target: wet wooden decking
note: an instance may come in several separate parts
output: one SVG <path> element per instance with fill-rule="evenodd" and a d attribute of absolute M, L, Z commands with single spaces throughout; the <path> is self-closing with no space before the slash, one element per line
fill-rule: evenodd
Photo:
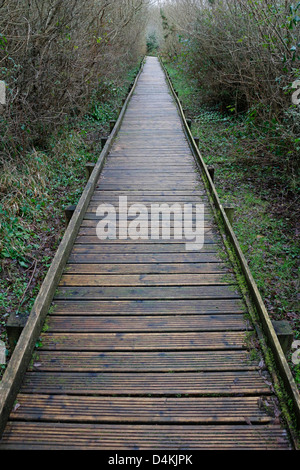
<path fill-rule="evenodd" d="M 147 58 L 118 135 L 109 154 L 97 186 L 85 215 L 38 345 L 24 379 L 0 445 L 1 449 L 233 449 L 288 449 L 290 445 L 287 433 L 269 412 L 275 399 L 268 376 L 259 368 L 259 360 L 251 352 L 249 335 L 253 333 L 237 283 L 227 259 L 202 180 L 185 136 L 176 106 L 167 86 L 161 66 L 156 58 Z M 186 251 L 185 240 L 99 240 L 96 235 L 97 205 L 106 203 L 118 206 L 120 196 L 127 196 L 128 204 L 141 203 L 149 207 L 154 203 L 180 203 L 205 204 L 205 243 L 201 251 Z"/>

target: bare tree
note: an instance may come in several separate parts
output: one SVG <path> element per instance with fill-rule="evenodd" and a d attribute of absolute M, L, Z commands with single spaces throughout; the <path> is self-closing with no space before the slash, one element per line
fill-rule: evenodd
<path fill-rule="evenodd" d="M 8 88 L 5 120 L 0 121 L 0 130 L 2 138 L 2 155 L 16 154 L 30 142 L 39 141 L 68 114 L 84 112 L 93 90 L 97 89 L 99 82 L 103 82 L 109 77 L 125 73 L 123 68 L 136 61 L 145 51 L 145 31 L 149 0 L 119 0 L 118 2 L 106 0 L 48 0 L 3 0 L 0 4 L 0 79 L 5 80 Z"/>

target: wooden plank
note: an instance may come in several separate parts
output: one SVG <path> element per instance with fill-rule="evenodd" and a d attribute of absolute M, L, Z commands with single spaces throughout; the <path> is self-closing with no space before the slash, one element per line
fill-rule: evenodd
<path fill-rule="evenodd" d="M 140 316 L 145 315 L 164 315 L 176 313 L 178 315 L 196 314 L 200 315 L 209 314 L 219 314 L 230 313 L 241 314 L 245 313 L 245 307 L 241 299 L 215 299 L 209 300 L 205 299 L 173 300 L 175 299 L 167 300 L 115 300 L 82 301 L 76 301 L 72 299 L 65 300 L 57 300 L 53 303 L 51 313 L 57 315 L 73 315 L 84 314 L 85 316 L 102 314 L 107 315 L 136 315 Z"/>
<path fill-rule="evenodd" d="M 61 279 L 59 286 L 76 286 L 80 287 L 88 286 L 92 287 L 101 286 L 177 286 L 194 285 L 198 286 L 209 285 L 232 285 L 237 284 L 236 280 L 232 275 L 216 274 L 143 274 L 137 275 L 129 274 L 115 275 L 111 274 L 107 275 L 87 274 L 64 274 Z"/>
<path fill-rule="evenodd" d="M 200 195 L 206 194 L 203 187 L 198 188 L 194 188 L 189 191 L 185 191 L 181 189 L 177 188 L 176 190 L 165 190 L 161 188 L 158 190 L 153 189 L 148 191 L 143 190 L 139 190 L 134 187 L 127 191 L 121 190 L 106 190 L 101 187 L 94 190 L 92 201 L 99 197 L 106 196 L 110 197 L 110 195 L 117 197 L 122 196 L 133 197 L 137 198 L 142 197 L 152 198 L 152 196 L 160 198 L 162 196 L 170 198 L 174 196 L 179 197 L 185 196 L 196 197 Z M 148 200 L 151 202 L 151 199 Z"/>
<path fill-rule="evenodd" d="M 34 395 L 19 394 L 18 399 L 18 407 L 11 415 L 10 420 L 45 422 L 50 421 L 67 422 L 108 423 L 171 423 L 220 424 L 229 423 L 240 424 L 269 423 L 273 420 L 263 409 L 263 399 L 261 408 L 259 407 L 260 397 L 212 397 L 209 401 L 205 398 L 199 397 L 164 398 L 156 397 L 94 397 L 59 395 Z"/>
<path fill-rule="evenodd" d="M 167 177 L 166 175 L 163 177 L 151 175 L 151 183 L 149 182 L 150 178 L 146 173 L 144 176 L 130 175 L 124 175 L 124 177 L 118 177 L 118 175 L 110 176 L 106 176 L 99 179 L 99 184 L 104 187 L 109 185 L 114 186 L 118 185 L 121 187 L 132 185 L 136 185 L 138 187 L 144 185 L 147 187 L 149 185 L 153 187 L 157 185 L 158 186 L 174 186 L 179 183 L 183 187 L 194 187 L 200 180 L 196 178 L 192 178 L 187 173 L 186 177 L 184 174 L 176 177 L 171 175 Z"/>
<path fill-rule="evenodd" d="M 178 232 L 171 230 L 171 238 L 167 239 L 162 239 L 162 232 L 160 231 L 159 235 L 160 239 L 143 238 L 139 238 L 136 240 L 130 238 L 123 240 L 125 239 L 114 238 L 116 239 L 105 239 L 101 240 L 95 236 L 95 228 L 89 227 L 82 227 L 79 232 L 75 244 L 93 244 L 97 243 L 103 245 L 107 244 L 110 245 L 121 245 L 121 249 L 123 249 L 123 245 L 141 244 L 152 245 L 154 246 L 160 244 L 164 245 L 173 244 L 187 244 L 187 239 L 180 237 L 182 232 Z M 210 228 L 205 228 L 205 235 L 207 232 L 207 238 L 205 238 L 205 243 L 220 244 L 221 240 L 219 236 L 214 233 Z"/>
<path fill-rule="evenodd" d="M 101 182 L 101 188 L 109 190 L 128 190 L 132 189 L 133 184 L 134 184 L 135 188 L 146 189 L 162 189 L 162 185 L 165 190 L 174 190 L 180 184 L 182 189 L 190 190 L 194 189 L 195 185 L 194 183 L 189 184 L 184 182 L 182 185 L 180 180 L 178 181 L 170 182 L 162 184 L 161 182 L 143 182 L 139 181 L 134 183 L 115 183 L 111 183 Z"/>
<path fill-rule="evenodd" d="M 107 160 L 103 174 L 115 172 L 115 174 L 124 174 L 127 170 L 127 172 L 138 173 L 143 172 L 149 176 L 154 173 L 170 173 L 174 174 L 180 172 L 188 173 L 189 174 L 194 171 L 196 167 L 192 163 L 188 163 L 173 161 L 169 163 L 165 162 L 161 163 L 149 162 L 143 160 L 131 162 L 127 161 L 121 164 L 119 160 Z"/>
<path fill-rule="evenodd" d="M 124 208 L 119 209 L 119 204 L 117 204 L 115 208 L 116 215 L 123 214 L 128 217 L 128 220 L 136 219 L 137 215 L 142 219 L 143 214 L 133 213 L 132 215 L 127 213 L 130 207 Z M 182 214 L 184 207 L 178 201 L 174 203 L 175 207 L 174 208 L 170 205 L 169 209 L 173 219 L 173 213 Z M 212 215 L 212 211 L 210 206 L 207 203 L 204 207 L 204 219 L 210 219 Z M 100 204 L 92 202 L 87 211 L 87 214 L 92 214 L 96 215 L 96 211 L 99 205 Z M 151 202 L 143 204 L 148 211 L 148 217 L 143 217 L 147 220 L 151 219 L 151 206 L 152 206 Z M 161 209 L 161 205 L 158 201 L 154 203 L 157 204 L 157 210 Z M 196 220 L 195 217 L 195 204 L 193 210 L 193 215 L 192 220 Z M 97 216 L 98 220 L 103 217 Z M 160 221 L 162 218 L 161 213 L 160 215 Z M 202 205 L 202 203 L 199 204 Z M 165 204 L 167 203 L 162 203 Z"/>
<path fill-rule="evenodd" d="M 42 423 L 10 422 L 4 435 L 1 449 L 65 450 L 129 450 L 133 451 L 142 450 L 189 450 L 276 450 L 281 449 L 286 450 L 291 449 L 287 434 L 279 425 L 263 424 L 249 426 L 241 425 L 156 425 L 152 426 L 146 425 L 124 425 L 102 424 Z"/>
<path fill-rule="evenodd" d="M 133 215 L 127 216 L 127 212 L 118 212 L 118 210 L 116 210 L 116 220 L 119 220 L 120 216 L 119 214 L 122 214 L 122 216 L 126 216 L 128 221 L 136 220 L 138 216 L 138 220 L 147 220 L 151 223 L 151 212 L 149 211 L 147 216 L 144 216 L 144 214 L 140 214 L 138 213 Z M 97 208 L 95 207 L 94 209 L 90 209 L 90 211 L 87 211 L 85 215 L 84 220 L 95 220 L 99 221 L 105 218 L 105 216 L 98 216 L 96 212 Z M 204 214 L 204 221 L 211 221 L 211 223 L 213 219 L 212 214 L 208 209 Z M 166 225 L 169 226 L 169 223 L 174 221 L 172 216 L 171 216 L 170 220 L 164 221 L 164 224 L 168 224 Z M 156 220 L 152 221 L 153 224 L 159 222 L 162 227 L 162 218 L 160 215 L 160 219 L 156 221 Z M 197 220 L 194 214 L 191 219 L 193 223 Z"/>
<path fill-rule="evenodd" d="M 245 371 L 227 372 L 218 372 L 184 373 L 180 372 L 172 373 L 100 373 L 83 372 L 79 373 L 65 372 L 56 373 L 48 372 L 27 372 L 20 390 L 24 394 L 41 394 L 98 395 L 133 395 L 174 396 L 190 394 L 195 396 L 203 395 L 207 396 L 214 395 L 234 395 L 238 394 L 257 395 L 271 394 L 269 386 L 257 371 Z"/>
<path fill-rule="evenodd" d="M 63 272 L 70 274 L 150 274 L 190 274 L 188 275 L 197 274 L 206 274 L 221 273 L 225 274 L 230 271 L 226 264 L 219 262 L 221 263 L 174 263 L 166 264 L 168 263 L 146 264 L 128 264 L 124 263 L 120 264 L 68 264 Z"/>
<path fill-rule="evenodd" d="M 83 228 L 93 228 L 96 234 L 96 227 L 98 223 L 103 218 L 97 217 L 95 213 L 89 213 L 88 217 L 83 220 L 81 226 Z M 171 231 L 171 237 L 167 238 L 172 238 L 177 231 L 173 231 L 174 227 L 174 221 L 171 219 L 170 223 L 168 222 L 163 223 L 161 220 L 157 222 L 152 220 L 152 226 L 157 230 L 158 228 L 158 233 L 161 241 L 162 239 L 162 227 L 169 227 L 170 225 Z M 204 217 L 203 223 L 204 229 L 213 228 L 213 220 L 210 216 L 206 218 Z M 148 221 L 146 233 L 148 240 L 151 234 L 151 225 Z M 195 226 L 195 219 L 192 219 L 193 226 L 192 227 L 194 230 Z M 117 227 L 116 233 L 117 233 L 116 237 L 118 237 L 119 232 Z M 117 215 L 116 221 L 119 222 L 119 216 Z M 129 224 L 130 221 L 135 219 L 128 219 Z"/>
<path fill-rule="evenodd" d="M 173 253 L 171 254 L 187 253 L 186 243 L 141 244 L 143 243 L 135 244 L 102 244 L 100 240 L 95 237 L 89 237 L 86 244 L 82 242 L 87 241 L 81 239 L 82 243 L 78 243 L 73 245 L 72 254 L 102 254 L 104 255 L 109 254 L 120 254 L 124 255 L 129 254 L 138 254 L 142 253 L 147 254 L 155 254 L 162 253 L 166 254 Z M 201 249 L 201 253 L 218 253 L 223 247 L 219 245 L 213 239 L 210 243 L 205 243 Z"/>
<path fill-rule="evenodd" d="M 72 264 L 80 263 L 81 264 L 119 264 L 123 263 L 130 264 L 175 263 L 175 264 L 182 263 L 218 263 L 221 261 L 220 257 L 215 253 L 195 252 L 165 253 L 129 253 L 125 254 L 121 253 L 108 254 L 94 253 L 71 253 L 68 261 Z"/>
<path fill-rule="evenodd" d="M 237 350 L 179 351 L 166 351 L 162 352 L 150 351 L 145 352 L 143 351 L 136 352 L 124 351 L 120 352 L 116 351 L 107 351 L 103 352 L 93 351 L 60 351 L 56 350 L 54 356 L 52 351 L 47 351 L 40 349 L 36 353 L 32 361 L 28 370 L 34 371 L 63 372 L 150 372 L 167 372 L 232 371 L 255 370 L 259 368 L 257 361 L 252 358 L 247 350 Z"/>
<path fill-rule="evenodd" d="M 68 351 L 151 351 L 188 350 L 211 350 L 246 349 L 246 340 L 244 331 L 228 332 L 206 332 L 195 332 L 131 333 L 50 333 L 42 333 L 40 337 L 41 346 L 43 350 Z"/>
<path fill-rule="evenodd" d="M 175 287 L 171 286 L 165 287 L 158 286 L 136 287 L 123 287 L 121 286 L 117 289 L 113 287 L 58 287 L 55 300 L 67 299 L 86 300 L 133 299 L 181 299 L 215 299 L 222 298 L 227 299 L 229 298 L 234 299 L 242 297 L 234 286 L 218 286 L 211 285 L 207 286 L 185 286 Z"/>
<path fill-rule="evenodd" d="M 74 315 L 60 316 L 50 315 L 47 321 L 47 327 L 49 332 L 121 332 L 128 332 L 145 331 L 145 332 L 166 331 L 239 331 L 252 329 L 246 323 L 242 315 L 227 314 L 225 315 L 193 315 L 177 316 L 179 315 L 149 316 L 145 315 L 141 318 L 129 315 L 125 316 L 89 316 L 87 319 L 85 315 Z"/>
<path fill-rule="evenodd" d="M 197 197 L 194 195 L 163 195 L 139 195 L 135 193 L 131 195 L 130 192 L 122 194 L 115 194 L 111 191 L 111 195 L 104 192 L 99 191 L 91 198 L 91 202 L 96 206 L 104 202 L 110 203 L 119 202 L 119 197 L 126 195 L 128 203 L 131 204 L 144 203 L 149 206 L 149 204 L 158 203 L 160 204 L 167 203 L 173 204 L 178 202 L 182 203 L 191 204 L 195 204 L 205 202 L 207 202 L 207 199 L 205 195 L 200 195 Z"/>

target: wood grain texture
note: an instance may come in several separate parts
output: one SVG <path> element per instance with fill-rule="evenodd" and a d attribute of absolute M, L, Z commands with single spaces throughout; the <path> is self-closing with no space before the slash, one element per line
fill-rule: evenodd
<path fill-rule="evenodd" d="M 166 397 L 98 397 L 59 395 L 34 395 L 34 405 L 29 395 L 20 394 L 18 398 L 19 407 L 12 413 L 11 420 L 36 421 L 46 421 L 75 422 L 82 421 L 92 423 L 108 423 L 112 422 L 127 423 L 155 423 L 185 423 L 206 424 L 211 423 L 218 424 L 234 422 L 244 424 L 253 423 L 270 423 L 273 418 L 258 407 L 258 399 L 254 397 L 211 397 L 209 401 L 206 397 Z M 245 415 L 249 418 L 243 417 Z"/>
<path fill-rule="evenodd" d="M 170 350 L 205 350 L 244 349 L 246 345 L 245 333 L 238 331 L 222 332 L 207 331 L 203 332 L 193 332 L 171 333 L 167 332 L 155 333 L 128 333 L 124 332 L 103 334 L 99 333 L 55 333 L 49 332 L 41 334 L 42 349 L 53 350 L 103 351 L 112 350 L 133 350 L 137 351 L 150 350 L 157 350 L 161 351 Z"/>
<path fill-rule="evenodd" d="M 267 424 L 263 425 L 201 425 L 141 425 L 101 424 L 103 425 L 72 423 L 42 423 L 34 422 L 10 422 L 4 434 L 2 445 L 2 449 L 20 450 L 24 449 L 43 450 L 128 450 L 134 451 L 141 450 L 199 450 L 286 450 L 291 449 L 287 432 L 278 425 Z"/>
<path fill-rule="evenodd" d="M 29 367 L 30 371 L 75 372 L 104 372 L 108 371 L 115 372 L 170 372 L 179 371 L 183 372 L 204 371 L 222 371 L 259 370 L 258 361 L 252 358 L 247 350 L 231 350 L 233 349 L 214 350 L 211 348 L 206 351 L 201 350 L 160 351 L 139 351 L 138 355 L 135 351 L 79 351 L 75 350 L 67 351 L 56 350 L 54 355 L 51 350 L 48 351 L 41 348 L 36 354 Z"/>
<path fill-rule="evenodd" d="M 189 395 L 235 395 L 239 393 L 249 395 L 256 395 L 270 394 L 270 388 L 266 381 L 255 371 L 249 371 L 224 372 L 162 373 L 114 373 L 80 372 L 76 373 L 66 372 L 26 372 L 21 389 L 22 393 L 49 394 L 88 395 L 147 395 L 164 396 Z"/>

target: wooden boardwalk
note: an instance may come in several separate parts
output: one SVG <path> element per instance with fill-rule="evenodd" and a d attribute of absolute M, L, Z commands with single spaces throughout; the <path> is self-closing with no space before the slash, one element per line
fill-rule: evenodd
<path fill-rule="evenodd" d="M 162 68 L 156 58 L 148 58 L 126 112 L 121 128 L 110 152 L 85 215 L 40 338 L 0 443 L 0 449 L 163 449 L 291 449 L 287 431 L 267 412 L 274 398 L 268 376 L 260 370 L 258 362 L 249 351 L 249 335 L 252 331 L 237 283 L 227 259 L 202 180 L 197 169 L 172 96 L 168 88 Z M 180 203 L 205 204 L 205 243 L 201 251 L 186 251 L 185 240 L 99 240 L 96 235 L 96 210 L 99 204 L 107 203 L 119 206 L 119 196 L 127 196 L 129 205 L 139 202 L 149 208 L 152 203 Z"/>

